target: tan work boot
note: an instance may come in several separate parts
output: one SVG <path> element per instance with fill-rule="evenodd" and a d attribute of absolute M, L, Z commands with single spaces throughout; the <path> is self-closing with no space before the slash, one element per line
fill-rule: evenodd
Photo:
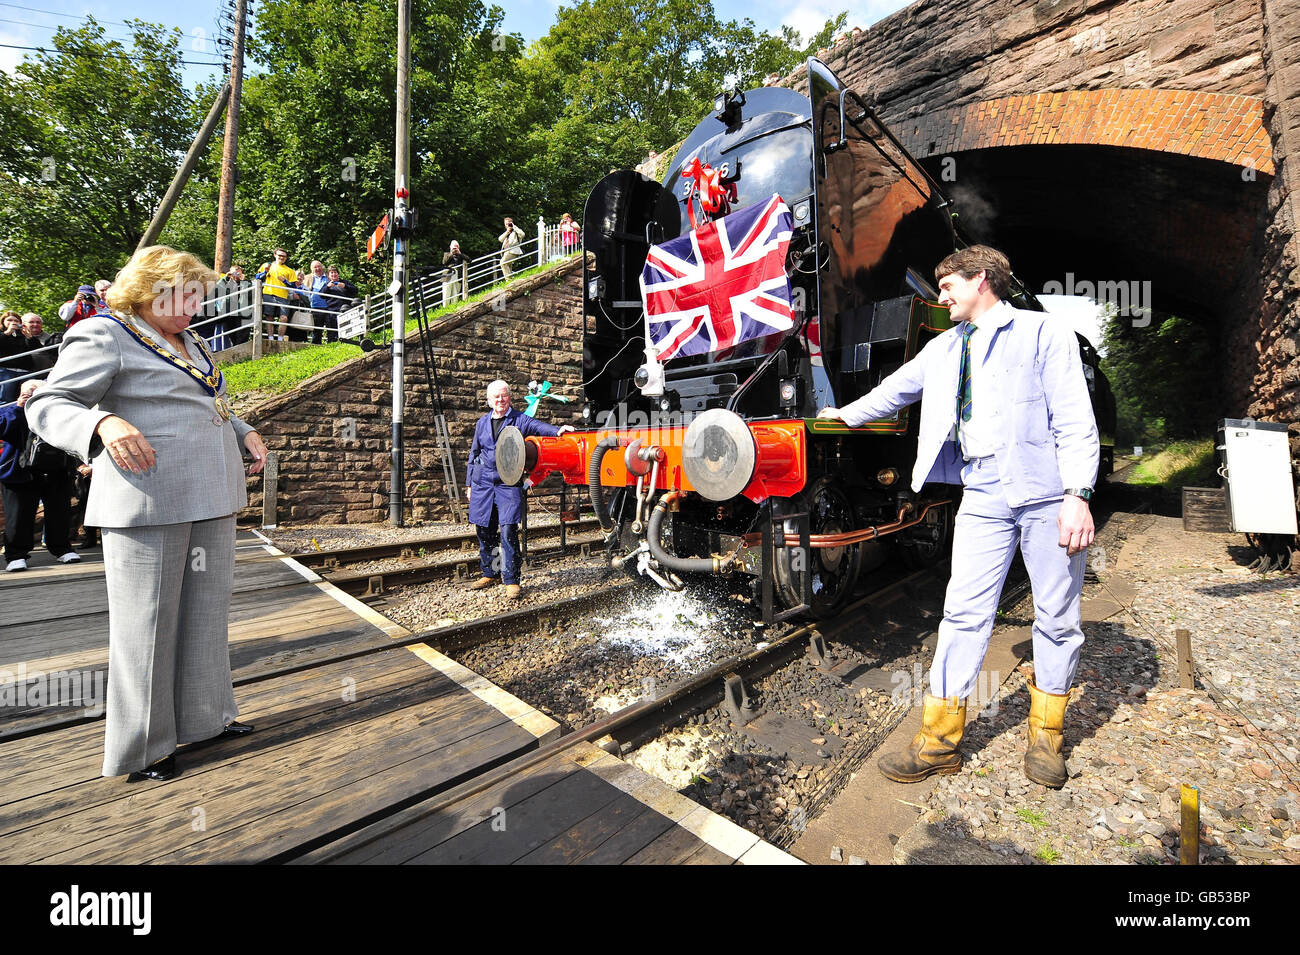
<path fill-rule="evenodd" d="M 521 595 L 521 586 L 517 584 L 507 584 L 505 589 L 507 598 L 512 599 L 518 599 Z"/>
<path fill-rule="evenodd" d="M 1041 690 L 1031 680 L 1028 685 L 1031 698 L 1031 704 L 1028 722 L 1028 748 L 1025 756 L 1024 767 L 1025 774 L 1031 781 L 1050 788 L 1061 789 L 1068 777 L 1066 763 L 1062 754 L 1064 715 L 1070 694 L 1051 694 Z"/>
<path fill-rule="evenodd" d="M 933 774 L 954 774 L 960 771 L 963 759 L 957 749 L 964 731 L 966 700 L 937 698 L 927 693 L 924 698 L 923 722 L 921 730 L 906 750 L 882 756 L 878 761 L 878 768 L 885 777 L 894 781 L 908 783 L 921 781 Z"/>
<path fill-rule="evenodd" d="M 466 589 L 475 591 L 485 589 L 497 583 L 496 578 L 484 576 L 480 578 Z"/>

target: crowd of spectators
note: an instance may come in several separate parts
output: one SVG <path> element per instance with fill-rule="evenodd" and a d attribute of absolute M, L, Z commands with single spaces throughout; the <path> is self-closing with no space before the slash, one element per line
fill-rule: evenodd
<path fill-rule="evenodd" d="M 277 247 L 271 261 L 265 262 L 250 280 L 241 265 L 235 264 L 220 279 L 204 307 L 204 319 L 214 320 L 204 324 L 204 334 L 219 350 L 246 342 L 250 338 L 255 306 L 254 279 L 262 282 L 263 332 L 270 338 L 319 344 L 338 340 L 338 315 L 357 302 L 357 288 L 342 277 L 337 265 L 327 268 L 319 261 L 313 261 L 308 272 L 293 269 L 288 263 L 288 252 Z"/>

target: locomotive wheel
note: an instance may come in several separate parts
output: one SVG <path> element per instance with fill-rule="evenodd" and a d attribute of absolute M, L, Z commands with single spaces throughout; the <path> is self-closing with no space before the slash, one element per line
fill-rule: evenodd
<path fill-rule="evenodd" d="M 945 506 L 932 509 L 914 530 L 920 532 L 899 541 L 903 562 L 909 569 L 919 570 L 935 566 L 947 556 L 951 549 L 955 516 L 958 505 L 956 500 Z"/>
<path fill-rule="evenodd" d="M 811 615 L 818 620 L 834 616 L 851 599 L 859 574 L 862 555 L 861 545 L 855 544 L 836 548 L 813 548 L 806 561 L 798 560 L 798 548 L 779 548 L 774 561 L 778 594 L 787 607 L 797 606 L 801 602 L 803 574 L 809 572 L 813 574 L 811 586 Z M 796 510 L 809 509 L 811 534 L 837 534 L 857 529 L 853 509 L 847 494 L 839 482 L 830 476 L 822 476 L 805 491 L 800 504 L 796 504 Z M 787 538 L 791 530 L 787 524 Z"/>

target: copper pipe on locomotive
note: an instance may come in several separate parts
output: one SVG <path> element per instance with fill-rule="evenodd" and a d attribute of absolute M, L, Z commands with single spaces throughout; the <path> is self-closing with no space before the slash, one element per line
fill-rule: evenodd
<path fill-rule="evenodd" d="M 896 520 L 890 524 L 876 525 L 855 531 L 833 534 L 812 534 L 809 539 L 811 548 L 833 548 L 847 546 L 869 541 L 913 527 L 923 522 L 926 516 L 931 510 L 953 504 L 951 500 L 941 500 L 927 503 L 919 514 L 910 520 L 905 519 L 916 507 L 911 501 L 900 505 Z M 751 534 L 745 536 L 745 544 L 751 546 L 759 542 L 761 535 Z M 797 538 L 787 537 L 783 546 L 790 548 L 799 547 Z"/>

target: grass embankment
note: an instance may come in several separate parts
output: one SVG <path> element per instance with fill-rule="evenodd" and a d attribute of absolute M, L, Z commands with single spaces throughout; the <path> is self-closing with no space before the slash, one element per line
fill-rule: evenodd
<path fill-rule="evenodd" d="M 1177 488 L 1186 486 L 1201 487 L 1214 486 L 1218 483 L 1215 471 L 1214 442 L 1209 438 L 1195 441 L 1177 441 L 1149 455 L 1138 459 L 1127 483 L 1139 485 L 1161 485 Z"/>
<path fill-rule="evenodd" d="M 228 394 L 235 399 L 248 395 L 256 395 L 258 399 L 285 393 L 309 378 L 362 354 L 356 345 L 345 343 L 332 343 L 312 346 L 295 350 L 222 365 L 226 380 Z M 430 324 L 460 309 L 506 291 L 506 285 L 496 285 L 470 296 L 467 300 L 428 311 L 425 316 Z M 552 267 L 553 263 L 515 273 L 512 277 L 513 282 Z M 407 335 L 411 335 L 418 328 L 415 319 L 411 317 L 406 324 Z M 373 337 L 377 345 L 387 345 L 389 338 L 386 332 L 383 336 Z M 409 308 L 414 309 L 414 303 L 408 303 Z"/>

